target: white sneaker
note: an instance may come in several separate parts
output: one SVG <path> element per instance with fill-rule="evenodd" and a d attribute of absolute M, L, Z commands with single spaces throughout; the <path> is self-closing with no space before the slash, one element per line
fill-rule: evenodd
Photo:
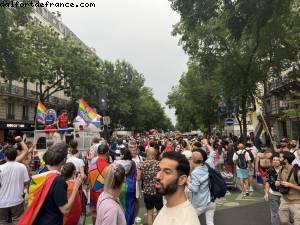
<path fill-rule="evenodd" d="M 250 192 L 254 192 L 254 190 L 252 186 L 250 186 L 249 190 Z"/>

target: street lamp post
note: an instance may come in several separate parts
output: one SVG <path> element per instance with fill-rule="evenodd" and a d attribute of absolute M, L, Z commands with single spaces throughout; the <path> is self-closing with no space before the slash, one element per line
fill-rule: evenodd
<path fill-rule="evenodd" d="M 106 111 L 108 107 L 107 102 L 108 102 L 106 98 L 106 93 L 102 93 L 104 92 L 100 93 L 99 94 L 99 104 L 100 112 L 101 112 L 103 117 L 106 116 Z M 108 133 L 108 128 L 107 124 L 104 124 L 103 126 L 103 130 L 102 134 L 105 139 L 109 142 L 110 138 L 109 131 Z"/>

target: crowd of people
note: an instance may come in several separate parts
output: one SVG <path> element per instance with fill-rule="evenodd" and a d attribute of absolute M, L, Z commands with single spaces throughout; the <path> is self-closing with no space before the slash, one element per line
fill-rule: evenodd
<path fill-rule="evenodd" d="M 242 197 L 246 198 L 255 189 L 254 183 L 261 182 L 265 189 L 264 199 L 269 202 L 271 214 L 271 221 L 272 225 L 300 224 L 300 170 L 300 154 L 299 145 L 296 141 L 284 139 L 278 143 L 274 143 L 273 149 L 266 147 L 257 148 L 250 137 L 245 145 L 236 137 L 211 137 L 207 136 L 193 137 L 184 137 L 179 133 L 119 138 L 114 137 L 109 143 L 104 138 L 93 138 L 90 148 L 83 151 L 78 151 L 78 144 L 76 140 L 72 140 L 67 144 L 63 142 L 50 145 L 41 159 L 39 169 L 33 162 L 33 151 L 36 145 L 26 141 L 25 137 L 15 137 L 16 146 L 2 144 L 0 148 L 0 224 L 41 225 L 74 225 L 79 224 L 81 216 L 85 214 L 87 205 L 94 225 L 127 225 L 140 224 L 138 214 L 142 197 L 147 212 L 146 225 L 165 225 L 196 225 L 200 224 L 198 217 L 203 214 L 207 225 L 213 225 L 216 206 L 215 198 L 211 195 L 210 168 L 219 171 L 225 181 L 238 178 Z"/>

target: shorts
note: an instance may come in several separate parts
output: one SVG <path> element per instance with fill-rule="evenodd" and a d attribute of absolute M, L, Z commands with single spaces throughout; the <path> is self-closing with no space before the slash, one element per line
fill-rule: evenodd
<path fill-rule="evenodd" d="M 24 202 L 23 202 L 18 205 L 5 208 L 1 208 L 0 211 L 0 224 L 17 224 L 17 223 L 20 219 L 24 211 Z"/>
<path fill-rule="evenodd" d="M 258 171 L 259 171 L 261 177 L 266 177 L 267 175 L 267 170 L 270 168 L 263 168 L 259 167 Z"/>
<path fill-rule="evenodd" d="M 243 179 L 247 179 L 249 175 L 248 172 L 248 170 L 247 169 L 243 169 L 237 168 L 237 177 Z"/>
<path fill-rule="evenodd" d="M 55 127 L 54 125 L 45 125 L 45 126 L 44 130 L 46 134 L 54 133 L 56 131 L 52 130 L 56 128 Z"/>
<path fill-rule="evenodd" d="M 252 165 L 252 168 L 249 168 L 248 166 L 248 172 L 249 176 L 255 176 L 255 175 L 254 171 L 255 173 L 254 168 Z"/>
<path fill-rule="evenodd" d="M 144 200 L 145 206 L 147 210 L 151 210 L 155 208 L 154 207 L 159 211 L 163 206 L 163 200 L 161 195 L 155 194 L 157 195 L 152 195 L 144 194 Z"/>
<path fill-rule="evenodd" d="M 59 132 L 61 134 L 65 134 L 63 133 L 68 132 L 68 127 L 60 127 Z"/>

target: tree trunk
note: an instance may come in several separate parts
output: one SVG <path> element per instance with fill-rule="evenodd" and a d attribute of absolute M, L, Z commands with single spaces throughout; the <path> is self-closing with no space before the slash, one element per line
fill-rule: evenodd
<path fill-rule="evenodd" d="M 241 138 L 242 138 L 242 142 L 245 144 L 247 140 L 247 98 L 246 96 L 242 96 L 241 108 L 242 112 L 241 114 L 242 118 L 242 122 L 243 132 Z"/>
<path fill-rule="evenodd" d="M 39 100 L 44 103 L 44 99 L 43 92 L 42 88 L 43 84 L 42 80 L 39 80 Z"/>
<path fill-rule="evenodd" d="M 240 135 L 244 134 L 243 133 L 242 122 L 238 114 L 236 117 L 239 124 L 240 131 Z"/>
<path fill-rule="evenodd" d="M 263 84 L 264 93 L 262 98 L 263 106 L 263 110 L 264 108 L 263 112 L 265 121 L 269 129 L 270 130 L 271 130 L 270 125 L 269 119 L 270 117 L 267 104 L 266 99 L 266 94 L 268 90 L 267 89 L 267 81 L 264 81 Z"/>

